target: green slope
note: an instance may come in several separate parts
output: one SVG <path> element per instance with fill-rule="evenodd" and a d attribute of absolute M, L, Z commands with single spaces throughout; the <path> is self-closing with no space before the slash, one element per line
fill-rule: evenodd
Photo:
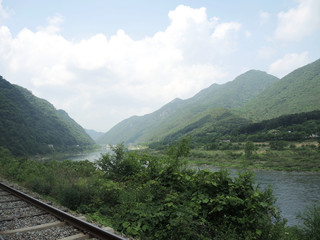
<path fill-rule="evenodd" d="M 320 110 L 320 59 L 294 71 L 275 83 L 256 97 L 246 104 L 241 109 L 242 116 L 257 121 L 274 118 L 286 114 L 290 114 L 303 112 L 307 112 L 315 110 Z"/>
<path fill-rule="evenodd" d="M 231 139 L 235 141 L 247 141 L 249 140 L 257 142 L 261 142 L 278 140 L 285 141 L 304 141 L 307 139 L 312 139 L 317 140 L 320 133 L 320 110 L 316 111 L 306 112 L 286 115 L 283 115 L 279 117 L 261 121 L 262 122 L 252 123 L 233 130 L 231 135 Z"/>
<path fill-rule="evenodd" d="M 155 112 L 141 117 L 135 116 L 121 122 L 97 140 L 98 143 L 111 144 L 122 142 L 129 143 L 133 143 L 154 141 L 158 141 L 193 122 L 195 118 L 201 117 L 203 113 L 211 109 L 220 108 L 227 108 L 231 109 L 239 107 L 261 92 L 273 83 L 279 79 L 262 71 L 252 70 L 239 76 L 231 82 L 222 85 L 214 84 L 208 88 L 200 92 L 190 99 L 184 100 L 176 99 Z"/>
<path fill-rule="evenodd" d="M 275 117 L 284 116 L 267 122 L 265 121 L 258 124 L 264 126 L 276 122 L 282 122 L 288 124 L 290 118 L 298 119 L 297 115 L 291 115 L 297 113 L 307 112 L 319 109 L 320 95 L 320 80 L 319 76 L 320 70 L 320 62 L 319 60 L 294 71 L 279 81 L 275 81 L 271 86 L 267 88 L 251 100 L 245 104 L 239 109 L 232 109 L 232 112 L 221 113 L 217 115 L 220 111 L 214 110 L 214 115 L 208 115 L 202 118 L 196 123 L 190 122 L 179 129 L 175 129 L 160 142 L 165 143 L 176 140 L 180 137 L 184 137 L 188 135 L 192 136 L 194 142 L 198 144 L 207 143 L 220 138 L 224 138 L 239 126 L 243 126 L 253 120 L 258 121 L 264 119 L 270 119 Z M 244 81 L 239 81 L 241 76 L 233 82 L 237 81 L 246 89 L 250 88 L 254 82 Z M 289 135 L 286 131 L 286 138 L 293 138 L 302 135 L 291 128 Z M 224 96 L 236 95 L 229 86 L 228 93 Z M 201 94 L 203 104 L 207 104 L 208 101 Z M 309 113 L 304 113 L 300 116 L 308 116 Z M 292 114 L 288 117 L 283 114 Z M 312 126 L 317 123 L 312 122 Z M 224 116 L 230 116 L 226 119 Z M 223 101 L 227 102 L 227 98 Z M 245 83 L 250 84 L 245 86 Z"/>
<path fill-rule="evenodd" d="M 244 104 L 267 88 L 273 83 L 280 80 L 274 76 L 258 70 L 251 70 L 242 74 L 237 77 L 232 81 L 221 85 L 214 84 L 208 88 L 201 91 L 192 98 L 186 101 L 194 102 L 197 106 L 221 107 L 225 108 L 232 109 L 240 107 Z"/>
<path fill-rule="evenodd" d="M 33 96 L 31 92 L 21 87 L 10 84 L 0 76 L 0 129 L 1 133 L 0 142 L 0 146 L 7 148 L 13 153 L 17 155 L 33 154 L 38 153 L 44 153 L 52 150 L 48 145 L 52 145 L 57 150 L 65 150 L 72 147 L 92 145 L 94 142 L 77 123 L 73 120 L 62 110 L 56 110 L 53 105 L 45 100 Z"/>
<path fill-rule="evenodd" d="M 218 141 L 222 137 L 228 135 L 233 129 L 237 129 L 243 126 L 246 126 L 251 122 L 248 120 L 240 117 L 232 112 L 231 110 L 219 108 L 213 108 L 195 116 L 189 120 L 187 124 L 183 125 L 179 129 L 175 129 L 169 134 L 164 137 L 159 142 L 155 141 L 150 145 L 154 147 L 157 146 L 164 146 L 169 144 L 182 138 L 190 136 L 193 144 L 197 146 L 210 142 Z"/>
<path fill-rule="evenodd" d="M 144 137 L 158 125 L 161 123 L 166 121 L 168 117 L 175 114 L 179 109 L 183 107 L 183 101 L 179 99 L 176 99 L 171 102 L 167 104 L 160 109 L 150 114 L 145 115 L 141 117 L 137 116 L 132 117 L 122 121 L 102 136 L 97 139 L 97 143 L 106 144 L 115 144 L 123 142 L 127 143 L 131 143 L 135 142 L 139 139 L 144 139 Z"/>

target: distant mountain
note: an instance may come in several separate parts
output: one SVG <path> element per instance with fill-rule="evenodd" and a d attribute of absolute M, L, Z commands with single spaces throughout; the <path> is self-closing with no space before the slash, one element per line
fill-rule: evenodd
<path fill-rule="evenodd" d="M 86 133 L 95 141 L 104 134 L 103 132 L 99 132 L 91 129 L 85 129 Z"/>
<path fill-rule="evenodd" d="M 272 85 L 240 108 L 241 116 L 257 121 L 269 119 L 281 116 L 281 115 L 290 114 L 313 111 L 314 110 L 320 110 L 320 58 L 319 60 L 300 68 L 290 73 Z"/>
<path fill-rule="evenodd" d="M 241 75 L 232 81 L 222 85 L 214 84 L 198 93 L 193 97 L 186 100 L 176 99 L 154 112 L 140 117 L 136 116 L 132 117 L 121 122 L 97 140 L 98 143 L 107 143 L 114 144 L 122 142 L 129 143 L 159 141 L 193 123 L 203 116 L 207 111 L 215 111 L 211 109 L 226 108 L 231 109 L 240 107 L 244 104 L 267 88 L 273 83 L 280 79 L 261 71 L 251 70 Z"/>
<path fill-rule="evenodd" d="M 320 93 L 320 80 L 319 76 L 320 70 L 320 60 L 296 70 L 286 76 L 282 79 L 273 83 L 269 88 L 267 88 L 240 108 L 234 108 L 230 110 L 224 109 L 210 109 L 204 112 L 197 114 L 190 119 L 187 124 L 180 124 L 180 128 L 176 128 L 164 137 L 154 141 L 151 146 L 160 147 L 178 139 L 182 137 L 192 136 L 192 141 L 194 145 L 203 146 L 219 140 L 234 138 L 234 134 L 240 129 L 256 129 L 260 128 L 264 131 L 256 135 L 247 136 L 252 140 L 258 141 L 258 139 L 273 139 L 279 137 L 275 139 L 304 139 L 309 136 L 317 134 L 318 125 L 319 123 L 318 118 L 320 107 Z M 265 129 L 278 129 L 279 125 L 282 133 L 275 136 L 266 134 Z M 251 121 L 258 122 L 254 124 L 250 124 Z M 290 127 L 294 124 L 301 124 L 293 127 Z M 245 140 L 245 134 L 240 137 Z"/>
<path fill-rule="evenodd" d="M 250 70 L 238 76 L 234 80 L 221 85 L 214 84 L 207 88 L 201 91 L 193 97 L 185 101 L 188 102 L 194 103 L 198 106 L 204 106 L 209 108 L 214 107 L 219 107 L 231 109 L 238 108 L 269 87 L 269 86 L 280 79 L 274 76 L 258 70 Z"/>
<path fill-rule="evenodd" d="M 150 114 L 145 115 L 141 117 L 137 116 L 134 116 L 121 122 L 99 138 L 97 139 L 97 143 L 104 144 L 115 144 L 123 142 L 128 143 L 132 143 L 136 142 L 136 140 L 140 139 L 144 139 L 147 134 L 158 125 L 163 122 L 165 122 L 167 118 L 175 113 L 178 109 L 182 107 L 183 101 L 179 99 L 176 99 L 171 102 L 155 112 Z"/>
<path fill-rule="evenodd" d="M 11 84 L 0 76 L 0 146 L 8 149 L 13 153 L 17 155 L 21 155 L 41 153 L 45 153 L 54 150 L 66 150 L 71 148 L 75 148 L 93 145 L 94 141 L 87 135 L 83 128 L 70 118 L 66 112 L 62 110 L 56 110 L 52 104 L 45 100 L 36 97 L 28 90 L 19 86 Z"/>

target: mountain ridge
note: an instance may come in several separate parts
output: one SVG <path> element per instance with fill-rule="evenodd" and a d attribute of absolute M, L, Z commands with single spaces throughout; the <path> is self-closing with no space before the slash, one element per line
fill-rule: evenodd
<path fill-rule="evenodd" d="M 156 141 L 164 137 L 164 133 L 172 131 L 174 129 L 179 129 L 182 125 L 187 124 L 192 117 L 211 108 L 232 108 L 240 106 L 259 93 L 272 83 L 280 79 L 261 71 L 255 70 L 250 70 L 234 79 L 233 81 L 222 85 L 214 84 L 198 93 L 191 98 L 184 100 L 175 99 L 154 112 L 145 115 L 140 117 L 136 116 L 123 120 L 98 139 L 97 142 L 103 144 L 109 143 L 114 144 L 122 142 L 129 143 Z M 208 99 L 204 102 L 202 99 Z"/>
<path fill-rule="evenodd" d="M 307 112 L 320 109 L 319 105 L 320 99 L 319 95 L 320 87 L 320 59 L 315 61 L 297 69 L 288 74 L 257 96 L 241 107 L 239 113 L 244 117 L 257 121 L 265 120 L 277 117 L 286 114 L 291 114 L 303 112 Z"/>
<path fill-rule="evenodd" d="M 89 136 L 95 141 L 101 136 L 105 133 L 104 132 L 94 131 L 96 130 L 90 129 L 84 129 Z"/>
<path fill-rule="evenodd" d="M 0 76 L 0 129 L 1 133 L 0 142 L 0 146 L 9 149 L 14 155 L 24 155 L 40 153 L 47 153 L 53 150 L 65 150 L 69 148 L 86 147 L 94 144 L 94 142 L 85 132 L 83 128 L 72 119 L 69 116 L 64 110 L 56 110 L 54 106 L 46 100 L 36 97 L 28 90 L 22 87 L 10 83 Z"/>
<path fill-rule="evenodd" d="M 193 122 L 169 134 L 159 141 L 155 141 L 149 146 L 158 147 L 169 145 L 171 141 L 176 141 L 180 138 L 191 136 L 194 146 L 210 146 L 213 142 L 218 143 L 226 139 L 232 138 L 233 132 L 242 127 L 247 127 L 251 124 L 258 123 L 252 126 L 259 126 L 269 122 L 272 123 L 279 121 L 284 125 L 289 124 L 288 119 L 298 116 L 313 116 L 315 112 L 320 110 L 319 101 L 320 103 L 320 95 L 316 93 L 320 92 L 320 61 L 316 61 L 312 63 L 297 69 L 290 73 L 280 80 L 275 82 L 269 87 L 238 109 L 230 109 L 230 112 L 226 112 L 218 116 L 216 114 L 219 109 L 212 109 L 211 118 L 203 118 L 197 122 Z M 303 134 L 299 129 L 304 127 L 298 125 L 298 129 L 291 129 L 289 135 L 291 138 L 296 135 L 308 137 L 308 134 Z M 249 110 L 252 103 L 257 109 L 250 110 L 249 114 L 245 110 Z M 318 131 L 314 130 L 308 133 L 317 135 Z M 265 116 L 266 112 L 270 114 L 268 117 Z M 279 98 L 284 101 L 278 101 Z M 309 126 L 308 131 L 311 131 Z M 273 105 L 271 108 L 270 103 Z"/>

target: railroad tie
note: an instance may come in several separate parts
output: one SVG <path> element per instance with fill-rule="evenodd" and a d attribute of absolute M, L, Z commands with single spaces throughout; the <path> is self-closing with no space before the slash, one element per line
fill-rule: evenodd
<path fill-rule="evenodd" d="M 30 227 L 23 228 L 11 230 L 8 230 L 0 232 L 0 234 L 10 234 L 27 232 L 33 231 L 37 231 L 46 229 L 54 227 L 58 227 L 63 226 L 67 223 L 64 222 L 56 221 L 56 222 L 44 224 L 39 225 Z"/>
<path fill-rule="evenodd" d="M 49 213 L 46 212 L 39 212 L 41 213 L 32 214 L 28 214 L 20 216 L 8 217 L 4 218 L 0 218 L 0 222 L 7 221 L 11 221 L 17 219 L 26 218 L 31 217 L 45 215 Z"/>
<path fill-rule="evenodd" d="M 92 237 L 88 234 L 79 233 L 79 234 L 74 235 L 59 239 L 57 240 L 77 240 L 88 239 Z"/>

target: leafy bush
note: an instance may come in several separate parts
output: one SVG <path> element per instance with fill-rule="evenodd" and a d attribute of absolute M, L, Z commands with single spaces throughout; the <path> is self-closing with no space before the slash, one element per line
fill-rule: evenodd
<path fill-rule="evenodd" d="M 140 171 L 143 163 L 137 159 L 130 153 L 125 149 L 123 144 L 120 144 L 115 147 L 111 148 L 114 154 L 107 153 L 101 157 L 97 163 L 98 167 L 105 172 L 105 176 L 110 179 L 117 181 L 121 181 L 128 178 L 133 175 Z"/>
<path fill-rule="evenodd" d="M 195 171 L 185 168 L 180 156 L 188 152 L 187 141 L 182 139 L 176 146 L 172 146 L 168 156 L 157 158 L 126 151 L 115 152 L 113 155 L 103 156 L 97 164 L 105 171 L 105 178 L 110 179 L 121 180 L 122 182 L 117 204 L 113 206 L 104 201 L 101 211 L 111 216 L 113 227 L 119 231 L 140 239 L 247 239 L 277 239 L 283 232 L 285 222 L 281 220 L 278 210 L 274 206 L 275 201 L 269 188 L 264 191 L 254 186 L 253 178 L 251 173 L 246 173 L 232 179 L 226 171 L 213 172 L 207 171 Z M 123 168 L 124 161 L 128 165 L 134 164 L 140 171 L 117 171 Z M 121 174 L 126 173 L 125 177 Z"/>
<path fill-rule="evenodd" d="M 0 172 L 13 179 L 18 180 L 34 189 L 39 189 L 41 193 L 47 194 L 71 209 L 90 214 L 93 219 L 100 219 L 111 224 L 114 229 L 139 239 L 281 239 L 285 231 L 285 223 L 280 217 L 279 212 L 274 205 L 275 200 L 270 189 L 262 190 L 255 186 L 252 173 L 244 173 L 232 179 L 226 171 L 213 172 L 207 171 L 198 171 L 187 169 L 181 157 L 188 152 L 188 141 L 183 140 L 172 147 L 172 154 L 168 156 L 157 157 L 138 152 L 130 152 L 121 145 L 117 146 L 114 153 L 102 156 L 96 165 L 87 161 L 79 162 L 64 161 L 60 162 L 55 161 L 41 162 L 13 158 L 6 150 L 0 151 Z"/>
<path fill-rule="evenodd" d="M 284 149 L 287 145 L 287 143 L 283 141 L 272 141 L 268 144 L 270 145 L 270 149 L 273 150 L 284 150 Z"/>
<path fill-rule="evenodd" d="M 245 155 L 246 158 L 250 158 L 252 155 L 255 149 L 255 146 L 253 142 L 252 141 L 248 141 L 248 143 L 247 141 L 244 147 Z"/>
<path fill-rule="evenodd" d="M 298 215 L 297 218 L 301 220 L 303 225 L 298 228 L 297 230 L 297 234 L 301 240 L 316 240 L 320 239 L 320 206 L 315 204 L 314 205 L 307 207 L 304 213 Z"/>

